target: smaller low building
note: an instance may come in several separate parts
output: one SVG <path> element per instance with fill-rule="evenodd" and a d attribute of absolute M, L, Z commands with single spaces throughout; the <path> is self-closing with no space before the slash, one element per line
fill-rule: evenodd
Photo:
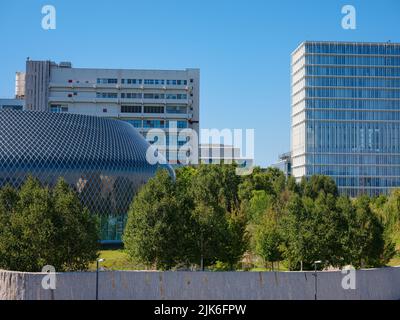
<path fill-rule="evenodd" d="M 271 165 L 271 167 L 277 168 L 284 172 L 286 176 L 287 177 L 292 175 L 292 166 L 291 153 L 289 152 L 285 153 L 284 153 L 279 156 L 279 161 Z"/>
<path fill-rule="evenodd" d="M 25 100 L 19 99 L 0 99 L 0 110 L 10 110 L 8 109 L 15 110 L 23 110 L 25 106 Z"/>
<path fill-rule="evenodd" d="M 217 144 L 201 144 L 199 149 L 200 151 L 199 162 L 203 164 L 216 164 L 227 163 L 225 164 L 234 163 L 242 164 L 249 163 L 253 164 L 253 159 L 248 159 L 242 156 L 240 148 L 231 145 Z"/>

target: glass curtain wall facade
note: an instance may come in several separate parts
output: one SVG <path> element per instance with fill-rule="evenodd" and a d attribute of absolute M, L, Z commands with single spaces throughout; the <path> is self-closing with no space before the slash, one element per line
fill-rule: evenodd
<path fill-rule="evenodd" d="M 340 192 L 353 197 L 362 194 L 375 195 L 388 193 L 392 187 L 400 187 L 400 44 L 387 43 L 304 42 L 292 53 L 292 149 L 293 175 L 298 179 L 316 174 L 330 175 L 336 182 Z"/>

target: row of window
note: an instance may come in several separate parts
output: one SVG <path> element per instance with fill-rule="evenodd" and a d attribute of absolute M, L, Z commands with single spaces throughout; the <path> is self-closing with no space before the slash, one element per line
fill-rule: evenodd
<path fill-rule="evenodd" d="M 375 176 L 400 176 L 400 166 L 361 166 L 357 165 L 351 166 L 347 165 L 343 166 L 317 165 L 312 166 L 308 166 L 307 173 L 311 175 L 314 174 L 319 174 L 333 176 L 341 175 L 350 176 L 354 175 Z"/>
<path fill-rule="evenodd" d="M 371 89 L 354 89 L 332 88 L 306 88 L 306 97 L 321 97 L 344 98 L 364 98 L 387 99 L 400 99 L 400 90 L 393 90 Z"/>
<path fill-rule="evenodd" d="M 143 80 L 141 79 L 121 79 L 121 84 L 137 84 L 141 85 Z"/>
<path fill-rule="evenodd" d="M 378 54 L 382 55 L 386 54 L 391 55 L 400 55 L 400 45 L 396 44 L 378 44 L 344 43 L 307 43 L 305 47 L 307 53 L 321 53 L 344 54 Z"/>
<path fill-rule="evenodd" d="M 379 112 L 371 111 L 357 111 L 331 110 L 306 110 L 306 118 L 309 120 L 351 120 L 374 121 L 400 121 L 400 112 L 396 112 L 390 111 L 385 112 L 377 111 Z"/>
<path fill-rule="evenodd" d="M 344 155 L 318 154 L 320 155 L 307 155 L 306 160 L 307 165 L 323 164 L 328 165 L 333 165 L 337 164 L 344 165 L 396 165 L 396 166 L 400 165 L 400 155 L 354 155 L 350 154 Z"/>
<path fill-rule="evenodd" d="M 334 86 L 341 87 L 371 87 L 396 88 L 400 88 L 400 79 L 369 78 L 358 78 L 348 77 L 344 78 L 336 77 L 306 77 L 305 82 L 306 86 L 327 86 L 336 87 Z"/>
<path fill-rule="evenodd" d="M 175 121 L 169 120 L 158 120 L 156 119 L 152 120 L 150 119 L 146 120 L 132 119 L 123 120 L 136 128 L 161 128 L 159 129 L 168 128 L 174 128 L 183 129 L 188 128 L 188 122 L 184 120 L 179 120 Z"/>
<path fill-rule="evenodd" d="M 55 113 L 67 113 L 68 111 L 68 106 L 58 105 L 51 105 L 50 108 L 50 112 Z"/>
<path fill-rule="evenodd" d="M 354 65 L 377 66 L 400 66 L 400 57 L 386 56 L 348 56 L 340 55 L 336 56 L 322 55 L 306 55 L 306 64 L 312 64 L 335 65 Z"/>
<path fill-rule="evenodd" d="M 97 78 L 97 84 L 116 84 L 118 83 L 118 79 L 114 78 Z"/>
<path fill-rule="evenodd" d="M 187 94 L 176 94 L 172 93 L 168 94 L 158 93 L 121 93 L 120 95 L 121 99 L 152 99 L 159 100 L 157 99 L 178 100 L 185 100 L 188 98 Z M 118 93 L 110 92 L 97 92 L 96 95 L 97 98 L 114 98 L 112 99 L 118 98 Z"/>
<path fill-rule="evenodd" d="M 142 113 L 142 106 L 134 105 L 125 105 L 121 106 L 121 113 Z M 186 114 L 187 112 L 187 107 L 185 106 L 167 106 L 166 109 L 166 113 L 171 114 Z M 164 106 L 144 106 L 143 111 L 145 113 L 164 113 Z"/>
<path fill-rule="evenodd" d="M 164 84 L 171 85 L 187 85 L 188 81 L 186 80 L 175 80 L 153 79 L 121 79 L 121 84 L 131 84 L 135 85 L 136 84 L 140 85 L 143 83 L 146 85 L 166 85 Z M 118 79 L 116 78 L 97 78 L 97 84 L 118 84 Z M 193 82 L 193 79 L 191 79 L 191 82 Z"/>
<path fill-rule="evenodd" d="M 306 66 L 306 75 L 326 75 L 349 76 L 364 76 L 387 77 L 400 77 L 400 67 L 354 67 L 342 66 L 338 67 L 324 66 Z"/>
<path fill-rule="evenodd" d="M 331 177 L 334 179 L 338 187 L 361 187 L 359 188 L 366 187 L 364 188 L 373 187 L 384 187 L 389 188 L 398 187 L 400 184 L 400 177 L 384 177 L 380 178 L 374 177 L 335 177 Z"/>
<path fill-rule="evenodd" d="M 118 98 L 118 93 L 108 92 L 97 92 L 96 94 L 96 98 L 110 99 L 114 99 Z"/>
<path fill-rule="evenodd" d="M 379 123 L 375 122 L 317 122 L 309 121 L 306 126 L 306 148 L 307 152 L 323 152 L 346 153 L 358 152 L 361 153 L 400 153 L 400 123 L 386 122 Z"/>
<path fill-rule="evenodd" d="M 305 104 L 305 108 L 338 109 L 352 109 L 385 110 L 400 110 L 400 100 L 363 100 L 341 99 L 306 99 Z"/>

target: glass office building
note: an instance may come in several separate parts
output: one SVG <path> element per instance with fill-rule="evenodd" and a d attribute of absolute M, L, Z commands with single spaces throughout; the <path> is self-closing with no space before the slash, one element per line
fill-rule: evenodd
<path fill-rule="evenodd" d="M 0 187 L 9 184 L 17 188 L 21 186 L 29 173 L 39 179 L 43 185 L 54 186 L 59 177 L 63 177 L 77 192 L 82 202 L 94 214 L 99 215 L 101 224 L 101 241 L 106 242 L 120 242 L 126 220 L 127 212 L 135 194 L 141 185 L 154 175 L 159 166 L 149 164 L 146 159 L 146 155 L 149 145 L 139 132 L 126 122 L 110 119 L 90 116 L 60 113 L 61 114 L 41 112 L 4 110 L 0 114 Z M 174 177 L 174 173 L 169 165 L 164 165 L 165 169 Z"/>
<path fill-rule="evenodd" d="M 293 176 L 298 179 L 316 174 L 322 174 L 330 176 L 335 180 L 341 193 L 353 196 L 364 194 L 372 195 L 387 194 L 391 188 L 400 187 L 400 44 L 388 43 L 307 42 L 301 44 L 292 54 L 292 146 Z"/>

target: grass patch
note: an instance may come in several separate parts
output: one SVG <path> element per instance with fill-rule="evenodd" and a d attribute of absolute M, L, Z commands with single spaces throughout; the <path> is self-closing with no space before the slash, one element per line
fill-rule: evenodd
<path fill-rule="evenodd" d="M 101 250 L 99 253 L 99 258 L 105 259 L 105 261 L 101 262 L 100 266 L 107 270 L 144 270 L 147 268 L 140 264 L 133 262 L 128 255 L 124 250 L 120 249 L 121 250 Z M 96 270 L 96 261 L 90 265 L 89 270 Z"/>
<path fill-rule="evenodd" d="M 388 264 L 388 266 L 400 266 L 400 256 L 396 256 L 398 257 L 394 257 Z"/>
<path fill-rule="evenodd" d="M 124 250 L 121 249 L 117 250 L 101 250 L 99 258 L 103 258 L 106 260 L 101 263 L 101 267 L 105 268 L 107 270 L 147 270 L 146 266 L 131 261 L 127 253 Z M 388 264 L 388 266 L 400 266 L 400 256 L 398 255 L 391 260 Z M 260 272 L 269 271 L 271 270 L 261 266 L 255 266 L 248 271 L 255 272 Z M 282 262 L 279 267 L 279 271 L 286 271 L 288 270 Z M 89 270 L 94 271 L 96 270 L 96 264 L 95 262 L 90 265 Z M 278 271 L 276 264 L 275 271 Z"/>

